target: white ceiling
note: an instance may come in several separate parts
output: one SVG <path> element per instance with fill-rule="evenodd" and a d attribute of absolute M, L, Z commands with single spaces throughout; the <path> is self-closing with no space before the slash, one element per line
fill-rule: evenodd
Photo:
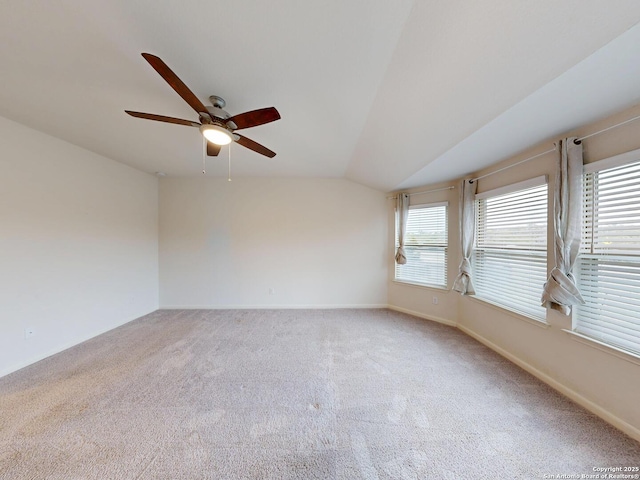
<path fill-rule="evenodd" d="M 343 0 L 305 2 L 298 0 L 183 0 L 175 3 L 144 0 L 4 0 L 0 5 L 0 115 L 147 172 L 163 171 L 172 176 L 201 176 L 202 139 L 197 129 L 131 118 L 122 111 L 127 109 L 196 120 L 196 114 L 139 55 L 145 51 L 161 57 L 206 105 L 212 93 L 223 97 L 231 114 L 273 105 L 281 112 L 282 120 L 241 132 L 278 153 L 272 160 L 236 145 L 232 147 L 233 176 L 343 177 L 385 191 L 451 180 L 508 157 L 555 135 L 640 102 L 640 25 L 640 2 L 633 0 Z M 219 158 L 208 160 L 207 175 L 227 175 L 227 155 L 224 149 Z"/>

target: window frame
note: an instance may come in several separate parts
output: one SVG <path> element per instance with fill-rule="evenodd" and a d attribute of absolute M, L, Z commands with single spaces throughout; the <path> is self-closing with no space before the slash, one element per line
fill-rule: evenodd
<path fill-rule="evenodd" d="M 502 302 L 491 297 L 484 296 L 478 288 L 481 283 L 478 276 L 479 272 L 479 252 L 487 252 L 497 258 L 501 257 L 505 259 L 512 254 L 520 258 L 540 256 L 541 260 L 536 263 L 538 269 L 540 273 L 544 272 L 539 280 L 546 281 L 548 275 L 549 227 L 549 201 L 550 197 L 548 175 L 541 175 L 522 181 L 513 183 L 480 193 L 475 195 L 474 243 L 471 256 L 472 268 L 472 279 L 477 292 L 471 297 L 527 319 L 541 325 L 546 325 L 546 308 L 531 305 L 524 309 L 507 301 Z M 545 229 L 544 242 L 544 248 L 535 249 L 519 248 L 502 248 L 479 245 L 481 217 L 482 213 L 481 201 L 535 188 L 545 185 L 546 195 L 544 222 Z M 543 284 L 541 284 L 538 298 L 542 293 Z M 538 256 L 530 252 L 541 252 Z"/>
<path fill-rule="evenodd" d="M 625 252 L 614 251 L 610 252 L 594 251 L 593 242 L 584 243 L 584 233 L 590 228 L 595 228 L 595 223 L 587 224 L 585 222 L 588 213 L 597 210 L 599 207 L 594 198 L 590 197 L 585 194 L 581 213 L 583 220 L 581 240 L 581 248 L 574 269 L 576 283 L 586 301 L 594 299 L 593 303 L 600 306 L 599 308 L 606 312 L 606 308 L 611 305 L 596 302 L 598 294 L 594 297 L 589 295 L 590 289 L 585 287 L 585 279 L 588 278 L 590 282 L 597 282 L 592 275 L 587 275 L 583 269 L 588 270 L 588 265 L 593 263 L 606 265 L 621 261 L 637 265 L 640 269 L 640 248 Z M 606 320 L 601 324 L 595 323 L 599 320 L 592 318 L 585 324 L 592 323 L 596 327 L 581 325 L 580 316 L 582 308 L 588 316 L 588 310 L 595 307 L 576 305 L 572 312 L 571 333 L 575 336 L 609 351 L 640 359 L 640 346 L 636 348 L 625 345 L 623 339 L 619 343 L 606 337 L 615 337 L 611 334 L 601 335 L 592 332 L 598 329 L 606 328 Z M 601 172 L 640 163 L 640 149 L 631 151 L 584 165 L 583 172 L 583 193 L 587 192 L 588 176 Z M 637 322 L 636 326 L 640 329 L 640 314 L 636 314 L 633 319 Z M 597 285 L 591 289 L 607 288 Z M 630 308 L 631 313 L 636 311 Z"/>
<path fill-rule="evenodd" d="M 414 286 L 431 288 L 436 289 L 448 289 L 449 276 L 448 274 L 449 252 L 449 201 L 423 203 L 409 206 L 409 211 L 423 209 L 444 207 L 445 243 L 437 245 L 431 245 L 425 246 L 431 249 L 441 250 L 444 255 L 444 261 L 442 266 L 444 273 L 444 284 L 435 283 L 423 282 L 398 277 L 398 269 L 403 267 L 394 262 L 393 282 Z M 395 207 L 395 218 L 394 251 L 396 251 L 399 245 L 398 239 L 399 213 Z M 417 247 L 418 245 L 414 246 L 407 244 L 406 239 L 409 234 L 405 226 L 405 242 L 404 247 L 406 252 L 413 247 Z"/>

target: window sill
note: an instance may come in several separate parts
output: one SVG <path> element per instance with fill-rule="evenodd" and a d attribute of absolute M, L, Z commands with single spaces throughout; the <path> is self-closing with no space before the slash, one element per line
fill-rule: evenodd
<path fill-rule="evenodd" d="M 568 334 L 573 340 L 591 347 L 617 357 L 637 365 L 640 365 L 640 355 L 619 348 L 571 330 L 563 329 L 562 331 Z"/>
<path fill-rule="evenodd" d="M 503 306 L 485 299 L 474 296 L 468 295 L 464 295 L 468 298 L 474 301 L 490 307 L 503 313 L 509 314 L 515 318 L 538 327 L 545 329 L 549 328 L 550 325 L 544 320 L 540 319 L 518 312 L 509 309 Z"/>
<path fill-rule="evenodd" d="M 447 292 L 450 290 L 443 286 L 432 285 L 406 281 L 403 280 L 393 279 L 392 282 L 401 285 L 403 285 L 425 289 L 440 290 Z"/>

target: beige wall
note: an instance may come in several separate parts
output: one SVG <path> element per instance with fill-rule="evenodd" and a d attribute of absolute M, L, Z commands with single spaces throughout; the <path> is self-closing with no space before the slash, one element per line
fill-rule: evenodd
<path fill-rule="evenodd" d="M 629 434 L 640 440 L 640 409 L 637 404 L 640 393 L 640 360 L 588 342 L 581 341 L 575 336 L 563 330 L 571 330 L 571 319 L 553 311 L 547 312 L 547 326 L 470 297 L 464 297 L 452 292 L 445 294 L 447 309 L 442 309 L 442 301 L 436 306 L 429 301 L 436 290 L 402 285 L 393 282 L 393 262 L 389 260 L 389 302 L 395 308 L 416 311 L 419 315 L 437 320 L 444 318 L 457 324 L 462 330 L 480 340 Z M 628 151 L 640 148 L 640 120 L 584 140 L 585 163 L 589 163 Z M 544 174 L 548 175 L 550 186 L 554 184 L 555 177 L 554 154 L 549 154 L 478 181 L 478 193 Z M 581 137 L 640 114 L 640 105 L 596 123 L 585 126 L 567 134 Z M 550 140 L 515 157 L 474 174 L 480 175 L 517 162 L 552 148 L 554 139 Z M 450 236 L 450 245 L 457 255 L 450 255 L 449 271 L 456 270 L 460 259 L 458 234 Z M 548 228 L 548 265 L 553 263 L 553 229 Z M 450 198 L 450 215 L 458 209 L 458 188 Z M 552 225 L 552 195 L 549 197 L 549 225 Z M 433 201 L 444 199 L 441 193 L 432 193 Z M 415 191 L 426 190 L 438 186 L 426 186 Z M 450 233 L 458 228 L 450 222 Z M 451 273 L 449 280 L 449 288 L 455 274 Z M 393 226 L 391 212 L 388 223 Z"/>
<path fill-rule="evenodd" d="M 0 117 L 0 303 L 0 376 L 22 367 L 152 311 L 158 307 L 157 178 Z M 34 335 L 25 339 L 25 329 L 32 329 Z"/>
<path fill-rule="evenodd" d="M 384 193 L 341 179 L 238 178 L 230 182 L 220 178 L 165 178 L 160 181 L 160 302 L 162 307 L 245 308 L 268 307 L 347 307 L 386 306 L 387 242 L 386 202 Z"/>

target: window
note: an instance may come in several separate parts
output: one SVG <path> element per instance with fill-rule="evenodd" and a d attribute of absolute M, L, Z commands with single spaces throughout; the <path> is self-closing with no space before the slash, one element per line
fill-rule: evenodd
<path fill-rule="evenodd" d="M 476 293 L 476 297 L 539 320 L 544 320 L 546 315 L 545 308 L 541 306 L 541 295 L 547 274 L 547 190 L 546 177 L 539 177 L 528 181 L 476 195 L 476 237 L 472 260 L 472 277 Z"/>
<path fill-rule="evenodd" d="M 640 162 L 619 166 L 615 160 L 624 160 L 627 154 L 607 160 L 585 166 L 583 223 L 581 253 L 578 259 L 576 275 L 581 293 L 586 303 L 575 308 L 574 331 L 640 355 Z M 636 152 L 635 160 L 640 159 L 640 153 Z"/>
<path fill-rule="evenodd" d="M 434 204 L 410 206 L 406 229 L 404 247 L 407 263 L 403 265 L 396 264 L 395 271 L 395 280 L 423 285 L 447 288 L 447 256 L 448 240 L 447 217 L 447 203 Z M 398 246 L 398 236 L 396 232 L 396 249 Z"/>

